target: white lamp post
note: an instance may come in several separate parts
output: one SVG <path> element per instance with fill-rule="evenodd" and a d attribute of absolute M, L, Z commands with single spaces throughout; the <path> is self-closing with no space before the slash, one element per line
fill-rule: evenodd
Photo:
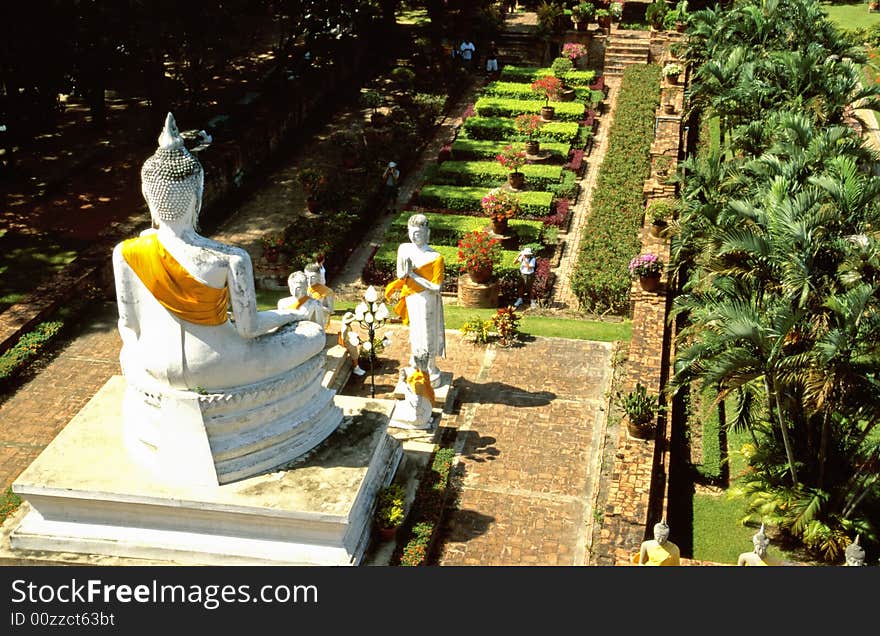
<path fill-rule="evenodd" d="M 371 396 L 375 397 L 374 367 L 376 358 L 373 344 L 377 330 L 382 327 L 390 315 L 384 302 L 379 302 L 379 294 L 371 284 L 365 292 L 363 301 L 357 305 L 354 312 L 356 321 L 366 330 L 368 336 L 365 341 L 358 336 L 359 340 L 363 348 L 368 352 L 370 361 L 371 391 Z M 383 348 L 390 342 L 386 335 L 382 340 Z"/>

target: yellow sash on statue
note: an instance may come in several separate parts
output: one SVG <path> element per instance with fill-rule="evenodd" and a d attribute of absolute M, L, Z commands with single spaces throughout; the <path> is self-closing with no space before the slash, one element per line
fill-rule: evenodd
<path fill-rule="evenodd" d="M 679 565 L 679 553 L 677 548 L 669 550 L 662 546 L 654 546 L 647 549 L 648 562 L 644 565 L 655 566 L 675 566 Z"/>
<path fill-rule="evenodd" d="M 422 370 L 415 370 L 407 379 L 407 383 L 416 395 L 428 398 L 433 406 L 434 403 L 435 395 L 433 388 L 430 383 L 429 377 Z"/>
<path fill-rule="evenodd" d="M 181 320 L 202 325 L 220 325 L 227 321 L 227 307 L 229 303 L 229 292 L 226 286 L 220 289 L 209 286 L 197 280 L 178 263 L 159 241 L 157 234 L 153 233 L 124 241 L 121 248 L 123 257 L 134 272 L 160 304 Z"/>
<path fill-rule="evenodd" d="M 387 285 L 385 291 L 385 297 L 388 301 L 396 291 L 400 290 L 400 299 L 392 310 L 400 316 L 404 325 L 409 325 L 408 312 L 405 300 L 406 296 L 423 291 L 423 287 L 407 275 L 406 277 L 394 280 Z M 435 284 L 441 284 L 445 275 L 443 255 L 439 255 L 436 259 L 414 270 L 415 273 Z"/>
<path fill-rule="evenodd" d="M 317 283 L 317 284 L 309 286 L 308 291 L 309 295 L 313 298 L 319 300 L 323 300 L 327 296 L 333 293 L 331 289 L 323 284 Z"/>
<path fill-rule="evenodd" d="M 290 301 L 280 306 L 279 309 L 285 310 L 288 309 L 297 309 L 301 307 L 305 302 L 311 299 L 311 296 L 306 295 L 299 298 L 294 301 Z"/>

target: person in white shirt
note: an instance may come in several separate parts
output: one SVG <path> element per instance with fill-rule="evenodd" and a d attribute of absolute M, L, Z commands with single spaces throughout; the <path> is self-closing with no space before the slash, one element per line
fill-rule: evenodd
<path fill-rule="evenodd" d="M 473 62 L 475 51 L 475 46 L 471 40 L 465 38 L 461 43 L 459 47 L 459 52 L 465 68 L 469 70 L 473 69 Z"/>
<path fill-rule="evenodd" d="M 535 301 L 531 298 L 531 294 L 536 268 L 536 257 L 530 247 L 525 247 L 515 258 L 515 262 L 519 263 L 520 279 L 518 298 L 513 306 L 518 307 L 524 302 L 525 297 L 529 298 L 531 307 L 535 307 Z"/>

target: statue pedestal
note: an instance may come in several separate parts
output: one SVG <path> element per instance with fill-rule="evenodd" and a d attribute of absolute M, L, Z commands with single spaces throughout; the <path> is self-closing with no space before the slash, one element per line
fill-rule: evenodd
<path fill-rule="evenodd" d="M 440 376 L 440 385 L 434 388 L 434 392 L 435 396 L 434 403 L 435 408 L 443 409 L 448 401 L 452 385 L 452 380 L 453 376 L 451 372 L 445 372 L 441 371 Z M 393 398 L 399 400 L 405 397 L 405 392 L 404 383 L 398 381 L 393 392 Z"/>
<path fill-rule="evenodd" d="M 491 280 L 486 283 L 474 283 L 467 274 L 463 274 L 459 277 L 458 284 L 458 304 L 463 307 L 494 308 L 498 306 L 499 292 L 499 282 L 496 280 Z"/>
<path fill-rule="evenodd" d="M 258 288 L 269 291 L 288 290 L 287 279 L 291 272 L 289 266 L 283 262 L 279 263 L 271 263 L 262 258 L 253 262 L 255 283 Z"/>
<path fill-rule="evenodd" d="M 35 565 L 39 564 L 130 565 L 152 562 L 168 565 L 358 565 L 368 547 L 377 490 L 392 480 L 402 455 L 401 443 L 386 432 L 393 402 L 335 395 L 335 403 L 343 410 L 344 421 L 320 446 L 289 464 L 263 474 L 220 486 L 175 484 L 163 481 L 131 458 L 124 445 L 121 409 L 125 380 L 119 375 L 109 381 L 13 483 L 13 490 L 27 501 L 5 527 L 0 539 L 0 564 Z"/>

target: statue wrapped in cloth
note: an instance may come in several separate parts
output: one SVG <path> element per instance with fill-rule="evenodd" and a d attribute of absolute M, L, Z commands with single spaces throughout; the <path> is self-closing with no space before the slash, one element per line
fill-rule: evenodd
<path fill-rule="evenodd" d="M 195 411 L 180 408 L 182 404 L 197 404 L 221 483 L 246 476 L 289 461 L 322 441 L 341 422 L 341 411 L 333 405 L 332 393 L 321 386 L 324 367 L 324 325 L 310 320 L 311 313 L 307 307 L 258 311 L 251 258 L 245 249 L 200 236 L 197 227 L 204 185 L 204 171 L 198 159 L 185 146 L 172 114 L 168 113 L 156 152 L 144 162 L 141 172 L 142 189 L 154 227 L 117 245 L 112 255 L 119 315 L 118 328 L 122 340 L 121 365 L 128 386 L 124 414 L 127 431 L 156 455 L 163 444 L 180 443 L 168 427 L 166 414 Z"/>

